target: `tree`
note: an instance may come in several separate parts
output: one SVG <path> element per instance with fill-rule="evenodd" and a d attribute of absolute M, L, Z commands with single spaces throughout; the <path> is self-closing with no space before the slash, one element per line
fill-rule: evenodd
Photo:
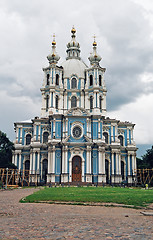
<path fill-rule="evenodd" d="M 7 138 L 6 134 L 1 131 L 0 132 L 0 168 L 15 168 L 17 167 L 13 164 L 12 163 L 12 150 L 14 150 L 14 144 Z"/>
<path fill-rule="evenodd" d="M 142 159 L 138 158 L 137 159 L 137 168 L 140 169 L 146 168 L 149 169 L 153 168 L 153 145 L 152 148 L 147 150 L 146 149 L 146 154 L 142 156 Z"/>

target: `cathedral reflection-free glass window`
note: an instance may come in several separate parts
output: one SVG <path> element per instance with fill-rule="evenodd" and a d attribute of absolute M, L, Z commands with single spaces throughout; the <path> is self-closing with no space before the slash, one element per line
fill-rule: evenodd
<path fill-rule="evenodd" d="M 26 145 L 29 145 L 31 142 L 31 136 L 32 135 L 28 134 L 26 136 Z"/>
<path fill-rule="evenodd" d="M 49 136 L 48 132 L 44 132 L 43 137 L 43 143 L 47 143 L 48 141 L 48 134 Z"/>
<path fill-rule="evenodd" d="M 71 101 L 71 108 L 76 107 L 77 107 L 77 100 L 75 96 L 72 96 Z"/>
<path fill-rule="evenodd" d="M 105 139 L 105 143 L 109 144 L 108 143 L 108 133 L 104 132 L 103 135 Z"/>
<path fill-rule="evenodd" d="M 72 78 L 71 85 L 72 90 L 73 89 L 77 88 L 77 82 L 76 78 Z"/>
<path fill-rule="evenodd" d="M 90 109 L 93 109 L 93 98 L 94 97 L 90 96 Z"/>

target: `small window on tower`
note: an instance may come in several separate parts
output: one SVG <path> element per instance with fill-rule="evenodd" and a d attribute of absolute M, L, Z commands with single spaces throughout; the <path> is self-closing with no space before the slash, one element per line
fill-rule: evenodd
<path fill-rule="evenodd" d="M 26 145 L 29 145 L 31 142 L 31 136 L 32 135 L 28 134 L 26 136 Z"/>
<path fill-rule="evenodd" d="M 105 141 L 106 144 L 108 144 L 108 134 L 109 133 L 105 132 L 103 134 Z"/>
<path fill-rule="evenodd" d="M 71 83 L 71 87 L 72 89 L 76 89 L 77 87 L 77 82 L 76 78 L 72 78 Z"/>
<path fill-rule="evenodd" d="M 120 145 L 123 146 L 123 136 L 121 135 L 119 137 L 118 135 L 118 139 L 120 140 Z"/>
<path fill-rule="evenodd" d="M 102 77 L 103 76 L 99 75 L 99 86 L 102 86 Z"/>
<path fill-rule="evenodd" d="M 94 85 L 93 84 L 93 75 L 90 75 L 90 86 Z"/>
<path fill-rule="evenodd" d="M 48 132 L 44 132 L 43 135 L 43 143 L 47 143 L 48 141 L 48 134 L 49 136 Z"/>
<path fill-rule="evenodd" d="M 59 76 L 60 75 L 56 74 L 56 85 L 59 85 Z"/>
<path fill-rule="evenodd" d="M 90 96 L 90 109 L 93 109 L 93 98 L 94 97 Z"/>
<path fill-rule="evenodd" d="M 48 111 L 49 105 L 49 96 L 47 94 L 46 101 L 46 111 Z"/>
<path fill-rule="evenodd" d="M 59 98 L 56 94 L 56 109 L 58 109 L 58 106 Z"/>
<path fill-rule="evenodd" d="M 71 101 L 71 108 L 76 107 L 77 107 L 77 98 L 74 96 L 72 96 Z"/>
<path fill-rule="evenodd" d="M 47 85 L 49 85 L 49 80 L 50 76 L 51 75 L 47 74 Z"/>
<path fill-rule="evenodd" d="M 100 96 L 99 99 L 99 107 L 101 111 L 102 109 L 102 96 Z"/>

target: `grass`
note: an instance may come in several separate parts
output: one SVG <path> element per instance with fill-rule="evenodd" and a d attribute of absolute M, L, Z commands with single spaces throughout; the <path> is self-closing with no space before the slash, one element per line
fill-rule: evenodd
<path fill-rule="evenodd" d="M 153 190 L 148 190 L 133 188 L 134 189 L 129 188 L 109 187 L 75 187 L 57 187 L 55 188 L 45 188 L 38 191 L 30 195 L 25 198 L 20 200 L 20 202 L 32 203 L 46 201 L 52 203 L 55 201 L 65 202 L 86 203 L 84 202 L 90 203 L 88 202 L 101 203 L 114 203 L 127 205 L 131 205 L 135 207 L 146 207 L 148 204 L 153 203 Z"/>

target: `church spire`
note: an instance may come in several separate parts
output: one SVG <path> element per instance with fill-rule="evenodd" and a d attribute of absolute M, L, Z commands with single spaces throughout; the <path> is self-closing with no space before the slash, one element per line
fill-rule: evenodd
<path fill-rule="evenodd" d="M 71 41 L 67 44 L 67 48 L 66 53 L 67 51 L 67 58 L 65 59 L 70 59 L 74 58 L 76 59 L 80 59 L 80 46 L 78 42 L 76 40 L 76 34 L 75 36 L 76 32 L 76 30 L 73 25 L 71 32 L 72 33 L 71 37 L 72 37 Z"/>
<path fill-rule="evenodd" d="M 100 55 L 97 54 L 97 47 L 96 36 L 94 35 L 93 50 L 93 51 L 90 55 L 88 59 L 89 59 L 91 65 L 98 66 L 99 66 L 99 62 L 100 62 L 102 58 L 101 59 Z"/>
<path fill-rule="evenodd" d="M 58 62 L 60 58 L 58 54 L 56 52 L 56 47 L 55 34 L 53 35 L 52 48 L 52 53 L 47 56 L 47 58 L 50 64 L 57 64 L 57 62 Z"/>

